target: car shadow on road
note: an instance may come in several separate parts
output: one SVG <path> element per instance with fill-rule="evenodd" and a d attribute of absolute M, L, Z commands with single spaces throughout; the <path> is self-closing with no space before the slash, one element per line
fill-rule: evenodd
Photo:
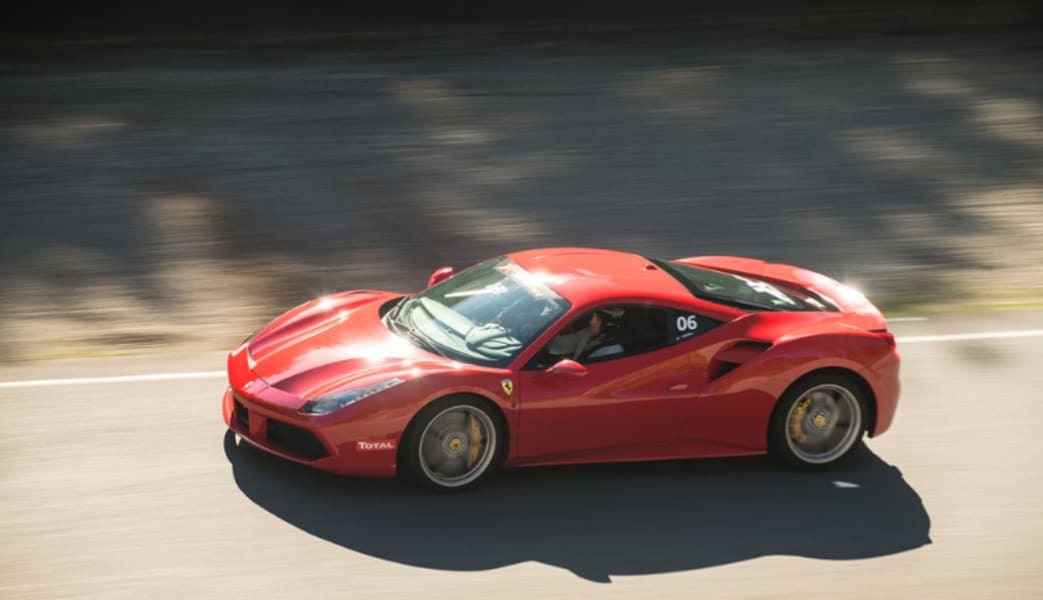
<path fill-rule="evenodd" d="M 703 568 L 769 555 L 790 555 L 833 560 L 859 559 L 898 553 L 929 544 L 930 519 L 917 493 L 905 482 L 899 469 L 886 464 L 863 445 L 843 467 L 824 473 L 801 473 L 776 467 L 764 457 L 503 470 L 478 490 L 450 495 L 421 492 L 397 481 L 335 477 L 275 458 L 242 443 L 229 431 L 223 444 L 238 487 L 256 504 L 299 529 L 349 549 L 383 559 L 426 568 L 462 571 L 492 569 L 532 560 L 561 567 L 591 581 L 609 582 L 612 575 L 650 574 Z"/>

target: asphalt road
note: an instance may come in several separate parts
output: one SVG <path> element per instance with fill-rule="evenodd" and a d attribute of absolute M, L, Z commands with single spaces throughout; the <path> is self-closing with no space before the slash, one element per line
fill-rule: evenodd
<path fill-rule="evenodd" d="M 219 399 L 224 383 L 219 375 L 184 380 L 0 387 L 0 567 L 0 598 L 287 598 L 510 597 L 721 598 L 795 597 L 1038 598 L 1043 593 L 1041 440 L 1043 377 L 1038 365 L 1043 337 L 929 341 L 921 337 L 961 333 L 1043 329 L 1043 310 L 949 315 L 892 324 L 902 342 L 904 392 L 894 427 L 837 471 L 808 475 L 782 470 L 759 458 L 504 471 L 480 491 L 454 496 L 428 495 L 391 481 L 338 478 L 309 471 L 237 445 L 220 420 Z M 158 356 L 50 361 L 1 367 L 0 382 L 221 370 L 222 355 Z"/>

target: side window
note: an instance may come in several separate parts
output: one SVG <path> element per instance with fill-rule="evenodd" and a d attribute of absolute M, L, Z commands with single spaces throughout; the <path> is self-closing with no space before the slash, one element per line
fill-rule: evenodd
<path fill-rule="evenodd" d="M 708 331 L 718 326 L 721 322 L 710 318 L 686 311 L 678 310 L 672 310 L 670 322 L 672 343 L 679 343 Z"/>
<path fill-rule="evenodd" d="M 671 321 L 672 309 L 648 305 L 619 304 L 602 306 L 581 315 L 564 328 L 526 365 L 527 369 L 545 368 L 558 361 L 567 358 L 586 364 L 638 354 L 667 346 L 671 343 L 673 332 Z"/>
<path fill-rule="evenodd" d="M 648 305 L 627 305 L 617 331 L 613 332 L 614 338 L 623 348 L 625 355 L 634 355 L 662 348 L 670 344 L 670 318 L 671 310 L 663 307 Z"/>
<path fill-rule="evenodd" d="M 544 369 L 561 360 L 567 358 L 586 364 L 595 363 L 652 351 L 685 341 L 719 326 L 722 322 L 686 311 L 651 305 L 629 304 L 603 306 L 580 315 L 565 327 L 528 362 L 524 369 Z"/>

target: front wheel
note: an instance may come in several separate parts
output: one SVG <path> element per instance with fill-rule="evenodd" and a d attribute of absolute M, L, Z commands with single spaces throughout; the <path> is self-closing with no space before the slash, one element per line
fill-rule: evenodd
<path fill-rule="evenodd" d="M 425 407 L 417 416 L 408 434 L 403 457 L 409 474 L 420 484 L 439 491 L 457 491 L 473 486 L 490 472 L 497 462 L 502 438 L 494 411 L 482 402 L 469 398 L 445 398 Z"/>
<path fill-rule="evenodd" d="M 804 470 L 817 470 L 826 468 L 844 459 L 861 438 L 865 430 L 866 398 L 861 386 L 841 375 L 825 374 L 810 377 L 792 387 L 782 396 L 772 416 L 769 439 L 772 452 L 785 463 Z"/>

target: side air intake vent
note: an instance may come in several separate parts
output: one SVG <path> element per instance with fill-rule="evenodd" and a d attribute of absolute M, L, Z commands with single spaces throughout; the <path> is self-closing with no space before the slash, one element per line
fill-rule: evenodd
<path fill-rule="evenodd" d="M 732 345 L 719 352 L 711 361 L 709 367 L 710 381 L 715 380 L 729 373 L 769 348 L 772 343 L 752 340 L 746 340 Z"/>

